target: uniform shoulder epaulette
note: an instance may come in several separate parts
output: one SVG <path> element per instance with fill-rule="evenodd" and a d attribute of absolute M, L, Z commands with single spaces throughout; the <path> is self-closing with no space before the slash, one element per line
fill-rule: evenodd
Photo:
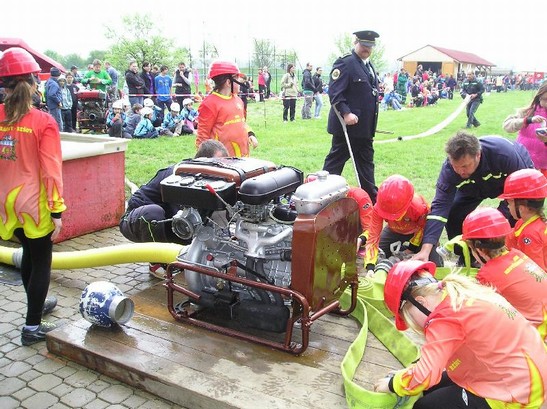
<path fill-rule="evenodd" d="M 351 51 L 350 53 L 345 54 L 342 56 L 338 58 L 342 59 L 346 58 L 352 55 Z"/>

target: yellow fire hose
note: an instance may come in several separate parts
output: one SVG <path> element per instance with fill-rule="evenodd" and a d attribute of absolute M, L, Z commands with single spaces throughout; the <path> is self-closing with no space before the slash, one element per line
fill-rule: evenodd
<path fill-rule="evenodd" d="M 70 269 L 85 268 L 109 265 L 140 262 L 146 262 L 169 263 L 173 262 L 185 247 L 181 245 L 172 243 L 162 243 L 151 242 L 147 243 L 134 243 L 93 249 L 69 252 L 53 252 L 52 269 Z M 12 265 L 19 267 L 22 254 L 22 248 L 10 248 L 0 246 L 0 263 Z"/>
<path fill-rule="evenodd" d="M 387 274 L 382 271 L 377 271 L 372 278 L 360 278 L 359 283 L 357 306 L 351 315 L 359 321 L 362 327 L 356 339 L 350 346 L 341 364 L 341 368 L 348 407 L 352 409 L 376 409 L 411 408 L 419 396 L 401 398 L 391 393 L 381 393 L 370 391 L 355 383 L 353 378 L 365 352 L 368 329 L 372 332 L 375 336 L 405 367 L 418 359 L 420 355 L 419 347 L 402 332 L 397 330 L 391 318 L 392 314 L 385 306 L 383 298 L 384 285 Z M 343 308 L 347 308 L 351 301 L 351 293 L 347 290 L 340 299 Z M 437 268 L 436 278 L 441 279 L 452 271 L 449 267 Z M 475 275 L 477 270 L 468 268 L 465 273 Z"/>
<path fill-rule="evenodd" d="M 359 282 L 357 305 L 352 314 L 362 326 L 358 336 L 350 346 L 341 364 L 341 368 L 348 406 L 352 409 L 372 409 L 411 408 L 419 396 L 402 399 L 393 394 L 381 393 L 370 391 L 353 382 L 353 378 L 365 352 L 368 330 L 372 332 L 376 337 L 403 365 L 407 366 L 419 358 L 419 347 L 402 332 L 397 330 L 391 318 L 391 314 L 383 302 L 383 289 L 387 273 L 379 271 L 371 278 L 361 278 Z M 184 249 L 184 246 L 172 243 L 134 243 L 101 248 L 69 252 L 53 252 L 52 269 L 71 269 L 139 262 L 150 262 L 169 263 L 175 260 Z M 20 267 L 22 248 L 0 247 L 0 263 Z M 348 308 L 351 301 L 351 293 L 347 290 L 340 299 L 342 308 Z M 440 279 L 451 271 L 447 268 L 438 268 L 436 276 Z M 468 269 L 466 273 L 476 273 L 476 269 Z"/>

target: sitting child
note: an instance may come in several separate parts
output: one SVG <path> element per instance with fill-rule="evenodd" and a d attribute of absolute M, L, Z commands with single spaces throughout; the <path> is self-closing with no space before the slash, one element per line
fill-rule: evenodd
<path fill-rule="evenodd" d="M 127 114 L 126 124 L 125 131 L 131 135 L 133 135 L 135 130 L 141 119 L 141 115 L 140 112 L 142 108 L 143 108 L 141 104 L 137 103 L 135 103 L 132 107 L 131 112 Z"/>
<path fill-rule="evenodd" d="M 197 129 L 197 123 L 198 111 L 193 108 L 193 100 L 189 98 L 183 99 L 183 109 L 180 115 L 183 117 L 184 125 L 181 130 L 183 134 L 197 134 L 196 127 Z"/>
<path fill-rule="evenodd" d="M 150 98 L 145 98 L 143 102 L 144 107 L 148 107 L 152 109 L 152 114 L 150 118 L 151 121 L 155 128 L 161 126 L 163 119 L 163 113 L 161 108 L 155 105 L 153 100 Z"/>
<path fill-rule="evenodd" d="M 160 134 L 170 136 L 177 136 L 180 134 L 182 125 L 183 123 L 183 119 L 180 113 L 180 106 L 178 102 L 173 102 L 170 106 L 170 111 L 165 116 L 160 129 Z"/>
<path fill-rule="evenodd" d="M 469 247 L 475 258 L 481 265 L 476 278 L 483 284 L 491 285 L 505 298 L 529 321 L 539 330 L 542 339 L 546 339 L 547 333 L 547 282 L 547 273 L 522 252 L 516 248 L 508 249 L 505 245 L 505 237 L 513 231 L 508 221 L 499 210 L 492 208 L 479 208 L 470 213 L 463 222 L 463 233 L 462 238 Z"/>
<path fill-rule="evenodd" d="M 158 132 L 152 123 L 151 118 L 153 112 L 150 107 L 144 107 L 141 111 L 142 118 L 138 124 L 133 135 L 134 138 L 154 138 L 158 137 Z"/>
<path fill-rule="evenodd" d="M 125 130 L 127 125 L 126 120 L 127 120 L 126 115 L 123 111 L 123 104 L 121 100 L 116 100 L 118 101 L 113 102 L 112 107 L 107 116 L 106 123 L 109 136 L 130 139 L 132 138 L 132 135 Z"/>
<path fill-rule="evenodd" d="M 545 216 L 543 211 L 545 199 L 547 195 L 547 178 L 537 169 L 521 169 L 509 175 L 505 181 L 503 194 L 498 198 L 505 199 L 508 203 L 509 209 L 512 216 L 517 221 L 511 234 L 507 235 L 506 242 L 507 246 L 519 249 L 539 265 L 543 270 L 547 270 L 547 228 Z"/>

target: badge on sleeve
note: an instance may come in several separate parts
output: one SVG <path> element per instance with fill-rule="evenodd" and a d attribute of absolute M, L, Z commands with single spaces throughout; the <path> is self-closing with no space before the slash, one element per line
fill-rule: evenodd
<path fill-rule="evenodd" d="M 340 74 L 340 70 L 338 69 L 334 69 L 331 74 L 331 78 L 334 80 L 337 80 L 339 78 Z"/>

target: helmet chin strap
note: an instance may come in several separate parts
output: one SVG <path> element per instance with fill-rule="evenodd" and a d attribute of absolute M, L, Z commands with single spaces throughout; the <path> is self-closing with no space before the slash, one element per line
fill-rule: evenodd
<path fill-rule="evenodd" d="M 231 87 L 231 92 L 233 95 L 234 91 L 234 82 L 241 86 L 245 84 L 236 79 L 232 77 L 230 77 Z"/>
<path fill-rule="evenodd" d="M 425 315 L 428 316 L 431 314 L 431 311 L 418 302 L 411 294 L 413 288 L 417 286 L 423 286 L 431 283 L 435 283 L 438 281 L 432 277 L 422 277 L 411 281 L 405 290 L 402 295 L 401 300 L 407 300 Z"/>
<path fill-rule="evenodd" d="M 234 82 L 241 86 L 241 85 L 245 85 L 244 83 L 238 80 L 233 78 L 234 77 L 231 77 L 232 85 L 233 83 Z"/>

